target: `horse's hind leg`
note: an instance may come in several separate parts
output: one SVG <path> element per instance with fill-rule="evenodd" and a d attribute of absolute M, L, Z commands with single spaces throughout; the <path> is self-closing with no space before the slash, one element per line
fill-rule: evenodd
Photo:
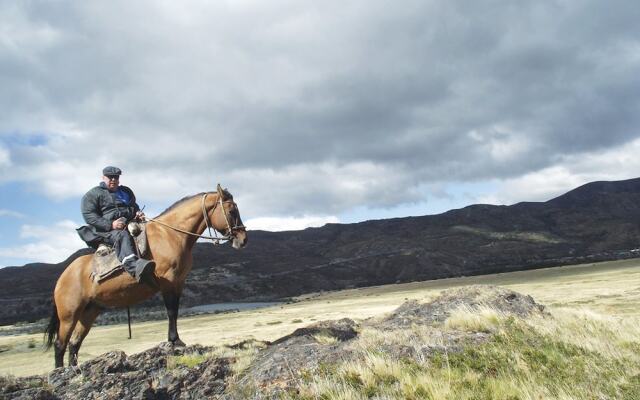
<path fill-rule="evenodd" d="M 76 259 L 64 270 L 57 282 L 54 291 L 54 302 L 59 322 L 57 329 L 57 337 L 54 343 L 55 351 L 55 363 L 56 367 L 62 367 L 64 355 L 78 320 L 86 307 L 87 301 L 85 294 L 86 290 L 92 283 L 88 272 L 90 267 L 89 263 L 90 257 L 84 256 Z"/>
<path fill-rule="evenodd" d="M 55 367 L 58 368 L 63 366 L 63 362 L 64 354 L 66 350 L 69 340 L 77 322 L 77 318 L 74 314 L 70 314 L 60 318 L 60 324 L 58 329 L 57 338 L 54 343 L 55 361 Z"/>
<path fill-rule="evenodd" d="M 80 315 L 77 323 L 69 341 L 69 366 L 76 366 L 78 362 L 78 354 L 81 344 L 91 328 L 94 321 L 100 313 L 101 309 L 93 303 L 89 303 L 84 309 Z"/>

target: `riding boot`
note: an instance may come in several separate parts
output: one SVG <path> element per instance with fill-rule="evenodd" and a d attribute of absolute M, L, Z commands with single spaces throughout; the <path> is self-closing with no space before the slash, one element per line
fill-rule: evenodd
<path fill-rule="evenodd" d="M 154 261 L 140 258 L 136 261 L 136 265 L 135 276 L 138 282 L 146 283 L 152 286 L 156 283 L 153 275 L 156 265 Z"/>
<path fill-rule="evenodd" d="M 152 286 L 155 282 L 153 277 L 153 273 L 155 268 L 155 262 L 151 260 L 142 259 L 135 256 L 127 257 L 123 260 L 123 266 L 126 271 L 138 282 L 146 283 Z"/>

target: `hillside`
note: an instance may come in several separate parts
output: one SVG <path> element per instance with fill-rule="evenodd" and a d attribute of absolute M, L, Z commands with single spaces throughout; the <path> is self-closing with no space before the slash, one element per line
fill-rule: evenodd
<path fill-rule="evenodd" d="M 638 342 L 640 334 L 637 324 L 590 313 L 561 310 L 550 312 L 531 297 L 499 287 L 475 285 L 446 290 L 429 302 L 407 301 L 390 314 L 361 321 L 345 319 L 318 322 L 301 328 L 272 342 L 247 340 L 232 345 L 173 347 L 166 343 L 129 356 L 119 350 L 107 352 L 76 367 L 60 367 L 47 374 L 20 378 L 0 376 L 0 397 L 10 399 L 142 398 L 219 399 L 357 399 L 374 398 L 397 399 L 513 399 L 561 398 L 637 399 L 640 394 Z"/>
<path fill-rule="evenodd" d="M 279 232 L 250 231 L 249 246 L 240 252 L 225 246 L 215 247 L 205 243 L 196 245 L 194 249 L 194 267 L 187 281 L 182 306 L 233 301 L 273 300 L 318 291 L 519 270 L 583 262 L 637 257 L 640 239 L 640 178 L 611 182 L 592 182 L 546 202 L 524 202 L 509 206 L 474 205 L 437 215 L 369 221 L 353 224 L 330 224 L 301 231 Z M 31 264 L 21 267 L 0 269 L 0 323 L 5 324 L 22 320 L 43 318 L 50 312 L 49 299 L 57 277 L 73 257 L 60 264 Z M 159 305 L 155 299 L 144 305 Z"/>

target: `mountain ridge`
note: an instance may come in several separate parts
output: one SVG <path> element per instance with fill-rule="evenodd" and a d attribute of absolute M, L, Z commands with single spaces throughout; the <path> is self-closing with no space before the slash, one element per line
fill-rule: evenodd
<path fill-rule="evenodd" d="M 205 243 L 197 243 L 193 251 L 193 269 L 188 278 L 182 302 L 184 306 L 233 301 L 263 301 L 287 298 L 305 293 L 384 284 L 493 273 L 578 263 L 637 257 L 640 238 L 640 177 L 621 181 L 603 181 L 591 182 L 544 202 L 522 202 L 511 205 L 474 204 L 439 214 L 363 221 L 351 224 L 327 224 L 322 227 L 280 232 L 250 231 L 250 245 L 241 252 L 225 246 L 214 247 Z M 0 312 L 0 324 L 43 318 L 50 312 L 50 298 L 56 278 L 74 258 L 89 251 L 83 248 L 59 264 L 28 264 L 23 267 L 0 268 L 0 304 L 5 305 Z M 160 305 L 158 300 L 149 300 L 141 306 Z"/>

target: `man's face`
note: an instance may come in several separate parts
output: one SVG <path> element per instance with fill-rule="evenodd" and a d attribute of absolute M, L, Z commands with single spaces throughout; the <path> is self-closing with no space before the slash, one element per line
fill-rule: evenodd
<path fill-rule="evenodd" d="M 103 180 L 107 187 L 109 191 L 113 191 L 112 192 L 117 190 L 119 185 L 119 175 L 110 175 L 106 176 L 103 176 Z"/>

